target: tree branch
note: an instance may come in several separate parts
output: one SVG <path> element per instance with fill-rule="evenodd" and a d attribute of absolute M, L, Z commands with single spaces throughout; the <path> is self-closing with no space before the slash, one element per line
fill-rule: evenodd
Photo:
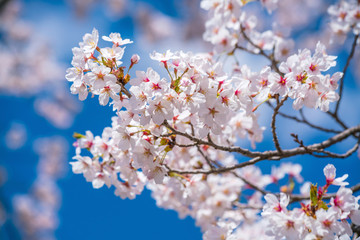
<path fill-rule="evenodd" d="M 253 158 L 245 162 L 240 163 L 229 167 L 222 167 L 214 169 L 208 170 L 193 170 L 184 171 L 172 169 L 168 171 L 180 174 L 211 174 L 215 173 L 217 174 L 231 171 L 235 169 L 242 168 L 247 166 L 252 165 L 260 161 L 267 160 L 273 160 L 278 161 L 278 160 L 294 156 L 299 155 L 309 154 L 309 151 L 319 151 L 340 142 L 355 133 L 360 132 L 360 125 L 356 126 L 348 129 L 320 143 L 313 144 L 305 147 L 299 147 L 291 149 L 286 150 L 282 150 L 281 154 L 277 151 L 253 152 L 237 147 L 227 147 L 216 145 L 216 144 L 201 140 L 181 132 L 178 134 L 186 137 L 190 137 L 189 139 L 194 141 L 199 144 L 203 144 L 211 146 L 216 149 L 225 151 L 230 152 L 234 152 L 243 153 L 245 150 L 245 156 L 254 156 Z M 353 153 L 355 147 L 354 147 L 346 153 L 344 155 Z M 179 132 L 174 129 L 176 134 Z M 170 129 L 172 128 L 166 123 Z M 357 144 L 354 146 L 358 147 Z"/>
<path fill-rule="evenodd" d="M 280 108 L 288 98 L 287 94 L 275 108 L 272 117 L 271 127 L 273 138 L 274 143 L 277 150 L 281 155 L 282 151 L 282 150 L 280 146 L 276 132 L 276 123 L 275 125 L 276 119 L 276 115 L 277 115 Z"/>
<path fill-rule="evenodd" d="M 254 47 L 258 50 L 259 50 L 259 54 L 263 56 L 268 59 L 271 63 L 272 67 L 277 73 L 282 74 L 279 69 L 277 65 L 277 61 L 274 59 L 272 54 L 269 55 L 265 53 L 263 49 L 256 44 L 249 38 L 245 32 L 245 28 L 241 25 L 240 27 L 241 29 L 241 33 L 245 40 L 248 42 Z M 242 47 L 238 49 L 240 49 L 245 50 Z M 248 50 L 246 51 L 252 53 L 250 52 L 252 51 Z"/>
<path fill-rule="evenodd" d="M 337 101 L 336 106 L 334 113 L 336 115 L 338 114 L 338 110 L 339 108 L 340 102 L 342 98 L 344 83 L 344 79 L 348 68 L 351 60 L 353 58 L 357 44 L 357 42 L 359 35 L 355 35 L 352 45 L 352 47 L 349 55 L 347 59 L 346 65 L 344 67 L 343 71 L 343 75 L 341 79 L 340 80 L 339 96 L 339 100 Z"/>
<path fill-rule="evenodd" d="M 278 114 L 279 115 L 285 118 L 295 121 L 299 123 L 302 123 L 307 125 L 312 128 L 325 132 L 332 133 L 339 133 L 342 131 L 331 129 L 330 129 L 315 125 L 316 124 L 313 124 L 306 119 L 303 113 L 302 109 L 299 110 L 299 111 L 302 117 L 302 119 L 300 119 L 294 116 L 289 115 L 279 111 Z M 276 108 L 269 102 L 267 102 L 268 106 L 273 109 Z"/>
<path fill-rule="evenodd" d="M 215 169 L 215 168 L 211 162 L 213 162 L 207 157 L 209 156 L 206 156 L 202 150 L 201 150 L 199 145 L 197 145 L 197 148 L 200 153 L 206 161 L 209 166 L 211 169 Z"/>
<path fill-rule="evenodd" d="M 265 195 L 271 192 L 269 192 L 260 188 L 248 181 L 246 179 L 234 172 L 233 174 L 238 178 L 242 180 L 244 182 L 249 186 L 257 191 L 258 191 L 264 195 Z"/>

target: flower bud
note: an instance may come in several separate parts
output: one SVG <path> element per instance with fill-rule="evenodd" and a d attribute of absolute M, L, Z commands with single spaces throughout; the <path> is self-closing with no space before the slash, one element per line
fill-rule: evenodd
<path fill-rule="evenodd" d="M 140 59 L 139 55 L 135 54 L 131 57 L 131 64 L 137 64 L 138 63 Z"/>

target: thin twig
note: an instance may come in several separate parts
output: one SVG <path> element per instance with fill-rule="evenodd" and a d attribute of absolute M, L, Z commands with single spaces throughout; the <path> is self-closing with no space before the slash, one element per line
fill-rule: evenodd
<path fill-rule="evenodd" d="M 282 150 L 280 146 L 278 138 L 276 132 L 276 123 L 275 125 L 276 119 L 276 115 L 277 115 L 280 108 L 288 98 L 288 96 L 286 95 L 275 108 L 272 117 L 271 127 L 273 138 L 274 143 L 276 148 L 279 153 L 282 153 Z"/>
<path fill-rule="evenodd" d="M 214 169 L 208 170 L 193 170 L 185 171 L 177 170 L 169 168 L 169 172 L 171 172 L 179 174 L 206 174 L 206 175 L 214 173 L 218 174 L 223 173 L 229 172 L 235 169 L 242 168 L 246 166 L 252 165 L 262 160 L 264 160 L 259 157 L 256 157 L 246 162 L 240 163 L 230 167 L 222 167 Z"/>
<path fill-rule="evenodd" d="M 299 147 L 291 149 L 286 150 L 282 150 L 281 156 L 277 151 L 273 151 L 255 152 L 236 146 L 222 146 L 215 143 L 203 140 L 190 135 L 186 133 L 181 132 L 175 129 L 168 124 L 165 120 L 163 124 L 165 126 L 175 134 L 183 136 L 200 145 L 209 145 L 215 149 L 224 151 L 229 152 L 236 152 L 248 157 L 257 158 L 255 157 L 260 157 L 264 159 L 276 158 L 283 157 L 281 158 L 289 157 L 297 155 L 305 154 L 308 152 L 303 148 Z M 308 149 L 313 150 L 317 150 L 324 149 L 333 145 L 343 140 L 356 133 L 360 132 L 360 125 L 358 125 L 353 127 L 349 128 L 338 134 L 320 143 L 318 143 L 307 146 Z"/>
<path fill-rule="evenodd" d="M 237 152 L 249 157 L 256 156 L 261 153 L 259 152 L 257 153 L 249 151 L 251 150 L 241 148 L 239 147 L 227 147 L 218 145 L 212 142 L 206 141 L 195 137 L 189 134 L 182 132 L 179 131 L 170 126 L 167 121 L 164 121 L 163 125 L 172 131 L 172 134 L 175 134 L 183 136 L 198 144 L 199 145 L 207 145 L 211 146 L 216 149 L 231 152 Z"/>
<path fill-rule="evenodd" d="M 326 113 L 331 116 L 342 128 L 343 126 L 343 129 L 348 129 L 348 127 L 338 116 L 338 115 L 329 111 Z M 355 132 L 353 135 L 357 140 L 359 137 L 359 135 L 355 135 L 357 134 Z"/>
<path fill-rule="evenodd" d="M 334 133 L 339 133 L 342 131 L 331 129 L 330 129 L 319 126 L 313 124 L 308 121 L 305 116 L 302 109 L 299 110 L 301 111 L 299 111 L 302 118 L 302 120 L 301 121 L 311 127 L 325 132 Z"/>
<path fill-rule="evenodd" d="M 126 94 L 128 98 L 131 98 L 132 96 L 130 92 L 124 87 L 122 83 L 120 83 L 121 88 L 121 92 L 125 93 L 125 96 Z"/>
<path fill-rule="evenodd" d="M 327 148 L 345 139 L 355 133 L 360 132 L 360 125 L 356 126 L 348 129 L 320 143 L 313 144 L 305 147 L 298 147 L 291 149 L 286 150 L 282 150 L 281 154 L 277 151 L 253 152 L 245 152 L 249 156 L 254 156 L 253 158 L 245 162 L 240 163 L 229 167 L 222 167 L 214 169 L 208 170 L 194 170 L 184 171 L 172 169 L 169 169 L 170 172 L 181 174 L 217 174 L 231 171 L 235 169 L 242 168 L 251 165 L 253 165 L 260 161 L 267 160 L 272 160 L 277 161 L 281 159 L 299 155 L 309 154 L 309 151 L 315 151 Z M 207 142 L 188 135 L 191 139 L 199 144 L 203 144 L 211 146 L 216 149 L 225 151 L 230 152 L 234 152 L 243 153 L 244 149 L 237 147 L 226 147 Z M 187 137 L 185 133 L 180 133 Z"/>
<path fill-rule="evenodd" d="M 244 182 L 249 186 L 257 191 L 258 191 L 264 195 L 269 194 L 267 193 L 271 193 L 267 191 L 262 189 L 248 181 L 246 179 L 234 172 L 233 174 L 238 178 L 242 180 Z"/>
<path fill-rule="evenodd" d="M 305 124 L 312 128 L 325 132 L 334 133 L 339 133 L 342 131 L 331 129 L 325 128 L 311 123 L 304 117 L 302 113 L 302 109 L 299 110 L 300 114 L 302 114 L 302 119 L 297 118 L 297 117 L 286 114 L 280 111 L 278 112 L 278 116 L 279 115 L 285 118 L 296 121 L 296 122 Z M 267 102 L 268 106 L 272 108 L 272 109 L 276 108 L 268 102 Z"/>
<path fill-rule="evenodd" d="M 200 146 L 197 145 L 197 148 L 200 153 L 206 161 L 208 165 L 209 165 L 211 169 L 215 169 L 215 168 L 212 163 L 212 162 L 208 157 L 208 155 L 207 157 L 201 149 Z"/>
<path fill-rule="evenodd" d="M 283 75 L 282 74 L 279 69 L 277 65 L 277 61 L 273 58 L 273 54 L 268 55 L 268 54 L 265 53 L 263 49 L 256 44 L 249 38 L 245 32 L 245 29 L 242 25 L 241 27 L 241 33 L 245 40 L 248 42 L 254 47 L 258 50 L 259 50 L 259 54 L 263 56 L 268 59 L 271 63 L 272 67 L 275 71 L 281 75 Z M 239 49 L 241 49 L 240 47 Z"/>
<path fill-rule="evenodd" d="M 332 153 L 332 152 L 324 150 L 314 150 L 317 152 L 322 153 L 327 155 L 321 157 L 324 157 L 339 158 L 343 159 L 348 157 L 352 155 L 352 154 L 358 150 L 359 146 L 359 142 L 357 143 L 350 149 L 345 153 L 343 154 Z"/>
<path fill-rule="evenodd" d="M 340 102 L 342 98 L 344 83 L 344 79 L 348 68 L 351 60 L 353 58 L 357 44 L 357 42 L 359 35 L 355 35 L 353 43 L 352 42 L 352 47 L 349 55 L 347 59 L 346 65 L 344 67 L 343 71 L 343 75 L 340 80 L 339 95 L 339 99 L 336 104 L 336 107 L 334 113 L 336 115 L 338 114 L 338 110 L 339 108 Z"/>
<path fill-rule="evenodd" d="M 177 147 L 187 148 L 197 146 L 199 145 L 197 143 L 189 144 L 179 144 L 175 142 L 174 145 L 179 146 Z"/>

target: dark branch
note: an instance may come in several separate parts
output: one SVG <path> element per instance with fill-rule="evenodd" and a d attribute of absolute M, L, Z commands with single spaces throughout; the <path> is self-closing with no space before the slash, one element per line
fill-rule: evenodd
<path fill-rule="evenodd" d="M 282 150 L 280 146 L 278 138 L 276 132 L 276 123 L 275 125 L 276 119 L 276 115 L 277 115 L 280 108 L 284 103 L 287 100 L 288 96 L 285 96 L 275 108 L 272 117 L 271 127 L 273 138 L 274 143 L 277 150 L 281 155 L 282 151 Z"/>
<path fill-rule="evenodd" d="M 340 102 L 342 98 L 344 84 L 344 80 L 347 70 L 349 66 L 350 62 L 354 55 L 357 43 L 357 42 L 359 35 L 355 35 L 354 40 L 352 44 L 352 47 L 349 55 L 347 59 L 346 65 L 344 67 L 343 71 L 343 75 L 341 79 L 340 78 L 339 96 L 340 97 L 336 104 L 336 107 L 334 113 L 336 115 L 338 114 L 338 110 L 339 108 Z"/>
<path fill-rule="evenodd" d="M 305 147 L 299 147 L 291 149 L 286 150 L 282 150 L 280 155 L 278 151 L 252 152 L 248 150 L 237 147 L 226 147 L 222 146 L 199 139 L 185 133 L 179 132 L 170 126 L 166 122 L 165 124 L 169 129 L 173 131 L 173 134 L 178 134 L 187 137 L 191 140 L 199 144 L 203 144 L 211 146 L 219 150 L 230 152 L 237 152 L 242 154 L 246 156 L 252 156 L 253 158 L 245 162 L 240 163 L 229 167 L 222 167 L 214 169 L 208 170 L 195 170 L 183 171 L 179 170 L 169 169 L 169 172 L 172 172 L 180 174 L 211 174 L 215 173 L 217 174 L 231 171 L 235 169 L 242 168 L 247 166 L 252 165 L 260 161 L 267 160 L 273 160 L 278 161 L 278 160 L 294 156 L 299 155 L 309 154 L 309 151 L 320 151 L 329 147 L 347 138 L 355 133 L 360 132 L 360 125 L 350 128 L 320 143 L 313 144 Z M 355 146 L 347 153 L 344 155 L 350 154 L 354 151 Z"/>
<path fill-rule="evenodd" d="M 299 123 L 302 123 L 307 125 L 312 128 L 325 132 L 334 133 L 339 133 L 342 131 L 331 129 L 326 128 L 319 126 L 318 126 L 309 122 L 305 117 L 301 108 L 300 111 L 299 111 L 302 117 L 302 119 L 300 119 L 294 116 L 289 115 L 279 111 L 278 114 L 279 115 L 285 118 L 295 121 Z M 272 109 L 276 108 L 269 102 L 267 102 L 268 106 L 272 108 Z"/>

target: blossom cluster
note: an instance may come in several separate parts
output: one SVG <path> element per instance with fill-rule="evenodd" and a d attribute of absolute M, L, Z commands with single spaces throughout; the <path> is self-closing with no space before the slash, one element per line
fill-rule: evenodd
<path fill-rule="evenodd" d="M 102 69 L 101 78 L 95 78 L 93 72 L 78 66 L 69 69 L 67 77 L 69 81 L 74 82 L 71 88 L 74 93 L 78 93 L 81 99 L 86 98 L 88 91 L 100 95 L 99 99 L 101 104 L 108 104 L 102 100 L 112 98 L 113 107 L 117 112 L 117 116 L 112 118 L 112 127 L 104 129 L 102 137 L 94 137 L 89 130 L 85 136 L 78 134 L 76 162 L 72 163 L 74 172 L 84 174 L 88 181 L 92 181 L 95 188 L 106 184 L 115 186 L 117 195 L 124 197 L 132 197 L 141 191 L 144 185 L 144 174 L 149 178 L 161 183 L 167 171 L 165 165 L 176 158 L 176 152 L 182 152 L 181 148 L 175 147 L 176 144 L 187 144 L 191 142 L 187 139 L 173 136 L 167 126 L 186 132 L 200 138 L 211 136 L 215 142 L 229 145 L 235 142 L 237 133 L 243 137 L 248 136 L 252 142 L 261 141 L 263 129 L 256 123 L 256 115 L 252 113 L 246 116 L 243 112 L 236 113 L 235 110 L 241 108 L 241 100 L 237 97 L 220 65 L 213 66 L 206 56 L 188 54 L 181 52 L 173 53 L 169 51 L 165 54 L 153 53 L 152 58 L 159 60 L 163 66 L 170 73 L 171 82 L 167 81 L 151 68 L 144 72 L 140 71 L 136 73 L 137 77 L 130 80 L 131 87 L 128 91 L 122 87 L 129 79 L 122 74 L 114 76 L 114 73 L 125 71 L 118 61 L 117 67 L 110 68 L 104 65 L 114 60 L 101 56 L 102 61 L 93 61 L 88 58 L 83 58 L 84 62 L 95 69 Z M 81 149 L 88 149 L 93 157 L 82 156 Z M 119 89 L 115 92 L 105 91 L 110 85 Z M 138 61 L 138 56 L 134 55 L 130 67 Z M 78 52 L 85 51 L 87 45 L 82 45 Z M 94 30 L 92 36 L 96 36 L 98 31 Z M 194 161 L 190 161 L 186 166 L 191 166 Z M 203 159 L 199 163 L 206 165 Z M 115 43 L 112 48 L 118 48 Z M 94 51 L 98 46 L 92 46 Z M 88 56 L 94 56 L 91 51 Z M 121 172 L 119 181 L 117 175 Z M 102 48 L 98 52 L 105 52 Z M 192 128 L 197 130 L 192 133 Z"/>
<path fill-rule="evenodd" d="M 232 52 L 237 48 L 241 48 L 253 53 L 259 53 L 259 51 L 268 51 L 275 49 L 274 56 L 276 60 L 282 60 L 287 57 L 294 47 L 294 42 L 290 39 L 286 39 L 282 36 L 270 30 L 264 32 L 260 32 L 256 30 L 258 20 L 255 15 L 249 15 L 244 9 L 245 5 L 250 1 L 230 1 L 220 0 L 216 1 L 212 0 L 205 0 L 201 2 L 202 8 L 208 11 L 210 16 L 208 21 L 206 23 L 206 30 L 203 37 L 205 41 L 209 41 L 215 46 L 214 51 L 217 53 L 227 53 Z M 271 11 L 277 7 L 277 0 L 267 0 L 265 1 L 261 1 L 268 10 Z"/>
<path fill-rule="evenodd" d="M 286 62 L 282 62 L 279 67 L 280 71 L 283 75 L 275 73 L 269 76 L 269 79 L 275 82 L 270 88 L 270 93 L 277 93 L 283 96 L 287 95 L 295 100 L 292 107 L 297 110 L 301 108 L 304 105 L 310 108 L 320 108 L 320 110 L 327 112 L 329 109 L 329 103 L 336 101 L 340 98 L 335 91 L 338 87 L 338 82 L 344 74 L 340 72 L 337 72 L 332 75 L 323 75 L 322 72 L 325 72 L 336 65 L 335 56 L 327 55 L 325 46 L 320 43 L 318 43 L 313 57 L 308 49 L 301 50 L 298 54 L 295 54 L 287 58 Z"/>
<path fill-rule="evenodd" d="M 330 26 L 333 32 L 341 39 L 345 40 L 347 34 L 352 31 L 357 36 L 360 32 L 360 5 L 359 1 L 353 0 L 344 0 L 339 2 L 335 5 L 333 5 L 328 8 L 328 12 L 332 18 L 332 21 L 330 22 Z"/>
<path fill-rule="evenodd" d="M 100 188 L 105 186 L 115 186 L 115 195 L 125 198 L 133 199 L 136 195 L 141 193 L 145 185 L 152 191 L 152 195 L 159 207 L 176 210 L 181 218 L 188 216 L 194 218 L 206 236 L 206 231 L 215 231 L 214 226 L 221 221 L 231 221 L 232 230 L 242 223 L 241 229 L 248 229 L 248 239 L 251 239 L 251 226 L 259 221 L 259 215 L 262 204 L 262 195 L 251 190 L 253 185 L 263 189 L 270 184 L 276 184 L 287 176 L 289 177 L 289 184 L 281 187 L 284 192 L 291 192 L 295 181 L 301 183 L 303 180 L 300 174 L 301 168 L 299 164 L 284 163 L 279 167 L 273 167 L 271 175 L 263 174 L 259 168 L 254 166 L 245 167 L 232 173 L 226 173 L 219 175 L 185 175 L 174 173 L 164 176 L 166 171 L 152 154 L 155 148 L 146 149 L 141 145 L 141 141 L 136 142 L 131 137 L 117 133 L 112 128 L 119 129 L 115 121 L 119 118 L 113 117 L 113 127 L 105 129 L 102 136 L 94 136 L 88 130 L 85 136 L 76 133 L 77 140 L 75 144 L 77 148 L 77 155 L 73 158 L 77 161 L 71 162 L 73 173 L 83 174 L 87 181 L 92 182 L 93 188 Z M 199 155 L 199 151 L 214 159 L 213 162 L 220 165 L 231 165 L 237 162 L 233 155 L 226 154 L 203 147 L 199 149 L 192 147 L 186 150 L 178 146 L 174 146 L 165 159 L 166 166 L 177 169 L 194 169 L 205 167 L 208 163 Z M 92 156 L 82 156 L 85 149 L 90 152 Z M 246 204 L 250 204 L 254 209 L 242 209 Z M 156 151 L 158 155 L 163 156 L 162 152 Z M 142 170 L 136 168 L 141 163 Z M 116 138 L 109 135 L 116 134 Z M 136 146 L 132 150 L 132 145 Z"/>
<path fill-rule="evenodd" d="M 299 50 L 297 54 L 290 54 L 293 43 L 269 31 L 261 33 L 255 30 L 256 18 L 245 13 L 242 7 L 249 1 L 203 0 L 201 6 L 210 12 L 211 19 L 207 23 L 204 38 L 215 45 L 215 52 L 233 54 L 236 48 L 267 57 L 273 65 L 264 67 L 258 72 L 253 72 L 245 65 L 235 66 L 232 73 L 225 72 L 222 63 L 210 54 L 198 54 L 179 52 L 151 53 L 150 58 L 158 62 L 166 77 L 149 67 L 146 71 L 136 71 L 136 78 L 130 71 L 141 58 L 134 54 L 127 67 L 123 65 L 124 45 L 132 42 L 128 39 L 123 39 L 118 32 L 101 38 L 112 43 L 111 47 L 98 47 L 99 34 L 96 29 L 84 35 L 83 40 L 73 51 L 72 67 L 67 70 L 66 79 L 72 83 L 71 92 L 78 95 L 80 100 L 85 100 L 89 94 L 98 95 L 100 105 L 112 105 L 115 112 L 111 126 L 104 129 L 101 136 L 95 136 L 90 130 L 84 134 L 74 133 L 76 153 L 71 164 L 74 173 L 83 175 L 94 188 L 115 186 L 115 195 L 132 199 L 142 192 L 145 186 L 150 189 L 159 206 L 177 211 L 180 217 L 191 216 L 204 233 L 204 239 L 253 239 L 253 232 L 258 232 L 258 239 L 344 239 L 353 235 L 349 223 L 359 224 L 358 200 L 344 182 L 346 176 L 335 179 L 335 167 L 331 165 L 325 166 L 326 185 L 320 188 L 307 182 L 300 188 L 300 198 L 311 200 L 301 204 L 302 208 L 287 209 L 296 183 L 302 183 L 301 165 L 288 163 L 273 168 L 270 176 L 265 174 L 255 165 L 221 171 L 238 163 L 238 159 L 228 152 L 240 139 L 247 138 L 254 149 L 256 142 L 262 142 L 264 128 L 258 122 L 258 115 L 254 113 L 263 102 L 269 101 L 271 106 L 275 101 L 278 107 L 289 98 L 293 99 L 293 108 L 297 110 L 306 107 L 329 111 L 329 104 L 340 99 L 336 91 L 343 73 L 325 74 L 328 70 L 336 65 L 335 56 L 328 55 L 324 45 L 319 42 L 313 54 L 307 49 Z M 280 187 L 277 197 L 265 190 L 270 184 L 277 184 L 288 175 L 288 184 Z M 337 194 L 328 204 L 325 200 L 330 185 L 342 185 Z M 276 8 L 277 0 L 261 1 L 269 12 Z M 264 194 L 266 202 L 265 206 L 261 198 Z M 269 55 L 265 51 L 273 51 Z"/>
<path fill-rule="evenodd" d="M 253 96 L 259 94 L 259 98 L 260 102 L 267 100 L 267 98 L 278 94 L 283 97 L 287 95 L 295 100 L 293 107 L 298 110 L 304 105 L 311 108 L 319 108 L 323 111 L 329 111 L 329 102 L 333 102 L 338 100 L 338 96 L 335 91 L 337 88 L 337 81 L 342 77 L 342 73 L 336 73 L 332 76 L 328 75 L 325 76 L 321 73 L 327 71 L 336 65 L 335 56 L 330 56 L 326 54 L 326 50 L 324 45 L 320 43 L 317 44 L 315 54 L 311 57 L 311 52 L 307 49 L 302 50 L 295 54 L 288 57 L 294 44 L 291 40 L 285 40 L 280 36 L 270 30 L 263 33 L 260 33 L 255 30 L 257 20 L 255 16 L 247 17 L 246 12 L 242 10 L 244 3 L 237 1 L 202 1 L 202 7 L 209 11 L 210 17 L 206 25 L 207 27 L 204 35 L 204 39 L 211 42 L 215 47 L 215 52 L 220 52 L 232 53 L 237 48 L 244 49 L 251 52 L 259 53 L 259 51 L 274 50 L 274 61 L 284 60 L 280 65 L 279 71 L 272 73 L 270 67 L 266 67 L 258 74 L 252 74 L 243 78 L 248 79 L 251 91 L 249 95 Z M 264 1 L 270 11 L 277 1 Z"/>
<path fill-rule="evenodd" d="M 85 135 L 75 134 L 76 160 L 72 164 L 73 172 L 82 174 L 96 188 L 115 186 L 115 194 L 123 198 L 132 198 L 141 193 L 146 183 L 152 191 L 160 206 L 177 210 L 183 216 L 192 215 L 205 232 L 220 218 L 227 219 L 227 214 L 234 214 L 232 205 L 238 198 L 246 184 L 241 177 L 248 179 L 259 177 L 253 182 L 262 188 L 271 182 L 255 167 L 244 168 L 239 172 L 240 180 L 231 173 L 204 177 L 200 175 L 189 178 L 168 169 L 184 170 L 211 169 L 215 166 L 230 166 L 238 163 L 232 155 L 219 152 L 208 146 L 198 146 L 193 143 L 193 139 L 207 140 L 222 146 L 233 146 L 239 138 L 248 137 L 252 144 L 262 140 L 263 129 L 257 122 L 257 115 L 253 113 L 256 102 L 266 100 L 276 95 L 295 97 L 294 108 L 299 109 L 304 104 L 309 107 L 319 107 L 324 111 L 328 111 L 329 101 L 334 100 L 337 79 L 341 77 L 340 73 L 325 76 L 320 73 L 335 65 L 335 57 L 327 55 L 323 45 L 318 44 L 314 56 L 308 50 L 304 50 L 295 55 L 290 56 L 287 61 L 280 64 L 279 73 L 271 71 L 270 67 L 266 67 L 259 73 L 252 73 L 246 65 L 241 67 L 231 75 L 226 74 L 222 69 L 221 63 L 214 63 L 210 55 L 168 51 L 163 54 L 155 52 L 149 56 L 159 62 L 161 67 L 168 73 L 169 80 L 160 77 L 159 73 L 149 67 L 146 71 L 136 71 L 136 78 L 131 78 L 129 71 L 140 59 L 136 54 L 131 59 L 129 69 L 126 73 L 121 61 L 124 51 L 121 45 L 132 42 L 127 39 L 123 40 L 119 34 L 114 33 L 102 39 L 113 42 L 112 48 L 98 48 L 98 32 L 95 28 L 91 34 L 86 34 L 79 48 L 74 48 L 73 67 L 68 69 L 66 77 L 72 83 L 71 92 L 79 95 L 80 100 L 86 99 L 89 92 L 99 96 L 100 105 L 107 105 L 110 99 L 116 114 L 112 119 L 112 126 L 104 129 L 102 136 L 95 136 L 88 130 Z M 261 195 L 255 193 L 253 202 L 257 203 L 261 202 Z M 279 176 L 272 179 L 280 179 L 285 175 L 283 171 L 278 171 Z M 258 211 L 252 211 L 255 222 Z M 239 225 L 242 219 L 237 219 L 235 226 Z M 199 188 L 206 192 L 199 195 Z M 297 171 L 290 176 L 298 176 Z M 123 86 L 130 85 L 128 90 Z M 94 56 L 96 51 L 100 56 Z"/>
<path fill-rule="evenodd" d="M 350 219 L 353 224 L 360 225 L 359 197 L 354 197 L 351 189 L 344 187 L 349 183 L 343 182 L 347 178 L 347 174 L 340 178 L 335 178 L 335 173 L 336 169 L 333 165 L 329 164 L 324 168 L 324 172 L 326 179 L 326 185 L 318 188 L 312 184 L 310 191 L 310 200 L 300 204 L 301 208 L 286 209 L 289 203 L 289 197 L 284 193 L 280 193 L 280 200 L 273 194 L 267 194 L 265 197 L 266 203 L 263 208 L 261 215 L 267 220 L 269 225 L 267 234 L 275 239 L 306 239 L 336 239 L 337 236 L 349 237 L 353 235 L 349 221 Z M 334 198 L 333 196 L 328 204 L 323 199 L 327 192 L 328 187 L 332 185 L 340 186 Z"/>
<path fill-rule="evenodd" d="M 71 87 L 71 92 L 74 94 L 79 94 L 79 99 L 84 100 L 87 98 L 89 90 L 93 95 L 99 95 L 99 101 L 101 105 L 106 105 L 109 101 L 109 96 L 114 100 L 118 100 L 121 88 L 117 81 L 124 81 L 121 83 L 125 84 L 128 80 L 128 75 L 124 75 L 123 67 L 117 67 L 123 63 L 120 60 L 124 53 L 124 48 L 119 46 L 130 43 L 132 42 L 127 39 L 123 40 L 119 34 L 111 34 L 110 37 L 102 37 L 106 41 L 114 42 L 112 48 L 104 48 L 100 49 L 98 46 L 98 32 L 95 28 L 91 34 L 86 34 L 83 38 L 84 41 L 80 43 L 80 48 L 73 48 L 73 52 L 74 56 L 72 62 L 73 67 L 68 69 L 66 76 L 67 80 L 73 83 Z M 94 54 L 96 49 L 100 54 L 97 58 Z"/>

